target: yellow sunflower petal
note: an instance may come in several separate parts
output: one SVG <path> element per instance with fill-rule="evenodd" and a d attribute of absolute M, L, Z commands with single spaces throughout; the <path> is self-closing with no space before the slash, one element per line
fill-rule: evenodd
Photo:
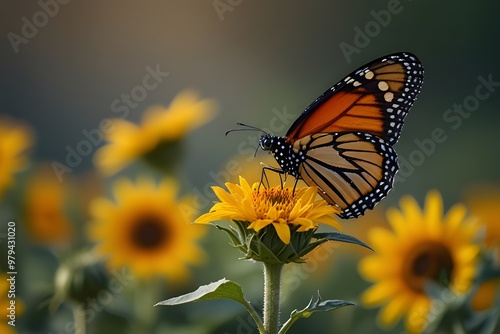
<path fill-rule="evenodd" d="M 408 224 L 413 225 L 421 225 L 423 218 L 422 212 L 416 200 L 412 197 L 408 196 L 404 196 L 400 201 L 401 212 L 402 212 Z"/>
<path fill-rule="evenodd" d="M 376 306 L 391 299 L 399 290 L 399 286 L 392 281 L 384 281 L 376 284 L 369 288 L 362 294 L 361 299 L 362 303 L 368 306 Z"/>
<path fill-rule="evenodd" d="M 424 221 L 427 225 L 428 233 L 433 236 L 439 236 L 442 232 L 443 225 L 441 221 L 443 216 L 443 206 L 442 199 L 439 193 L 435 190 L 431 190 L 426 197 L 424 217 Z"/>
<path fill-rule="evenodd" d="M 283 243 L 288 244 L 290 243 L 290 237 L 291 237 L 289 225 L 287 224 L 272 223 L 279 237 Z"/>
<path fill-rule="evenodd" d="M 394 251 L 396 247 L 399 247 L 398 241 L 396 237 L 389 231 L 383 228 L 379 227 L 375 227 L 369 231 L 369 235 L 368 235 L 371 245 L 375 250 L 381 254 L 386 253 L 390 253 Z"/>
<path fill-rule="evenodd" d="M 428 298 L 424 297 L 420 297 L 415 300 L 412 305 L 408 313 L 406 320 L 406 328 L 409 334 L 414 334 L 421 333 L 423 329 L 427 322 L 427 317 L 431 306 L 431 302 Z"/>
<path fill-rule="evenodd" d="M 406 314 L 413 303 L 413 296 L 410 294 L 396 294 L 381 311 L 379 316 L 379 320 L 382 324 L 386 326 L 390 326 L 401 319 L 403 315 Z"/>
<path fill-rule="evenodd" d="M 273 223 L 273 220 L 269 219 L 258 219 L 250 224 L 248 227 L 248 229 L 253 229 L 258 232 L 259 231 L 263 228 Z"/>
<path fill-rule="evenodd" d="M 360 273 L 366 280 L 373 281 L 383 280 L 387 278 L 394 277 L 400 269 L 398 266 L 393 266 L 387 267 L 386 264 L 387 260 L 377 255 L 369 255 L 362 258 L 358 265 L 358 269 Z M 383 271 L 379 269 L 384 266 L 386 266 L 386 270 Z"/>
<path fill-rule="evenodd" d="M 466 215 L 466 210 L 465 206 L 460 204 L 456 204 L 448 211 L 444 219 L 445 229 L 445 234 L 448 236 L 453 235 L 460 226 L 464 219 Z"/>

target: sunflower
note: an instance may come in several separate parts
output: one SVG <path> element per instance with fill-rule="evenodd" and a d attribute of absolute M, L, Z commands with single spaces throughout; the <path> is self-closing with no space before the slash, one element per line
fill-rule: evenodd
<path fill-rule="evenodd" d="M 473 186 L 467 193 L 466 202 L 473 216 L 478 218 L 479 222 L 485 227 L 485 234 L 483 242 L 485 249 L 495 255 L 497 260 L 500 259 L 500 187 L 492 185 Z M 485 310 L 491 308 L 494 303 L 495 297 L 498 293 L 500 285 L 500 280 L 498 277 L 489 279 L 482 283 L 472 300 L 472 308 L 477 311 Z"/>
<path fill-rule="evenodd" d="M 14 179 L 13 175 L 27 166 L 27 158 L 24 152 L 33 145 L 33 136 L 31 130 L 26 126 L 13 121 L 7 118 L 1 118 L 0 123 L 0 197 L 2 196 L 6 188 L 12 185 Z"/>
<path fill-rule="evenodd" d="M 386 326 L 394 324 L 406 313 L 406 328 L 411 333 L 420 332 L 426 324 L 426 318 L 432 302 L 425 289 L 426 282 L 431 281 L 447 286 L 453 293 L 460 294 L 467 292 L 475 275 L 477 258 L 480 248 L 472 242 L 479 228 L 474 219 L 466 216 L 465 206 L 456 203 L 443 217 L 443 207 L 441 195 L 436 191 L 429 191 L 423 212 L 414 198 L 408 196 L 401 199 L 401 211 L 390 208 L 386 214 L 393 231 L 381 228 L 373 228 L 369 234 L 370 243 L 377 253 L 363 258 L 359 265 L 359 271 L 364 278 L 377 283 L 363 293 L 362 302 L 368 306 L 376 306 L 386 304 L 379 314 L 379 322 Z"/>
<path fill-rule="evenodd" d="M 53 172 L 50 166 L 41 166 L 33 175 L 28 182 L 25 204 L 27 230 L 31 238 L 38 243 L 43 244 L 66 243 L 71 241 L 73 237 L 73 227 L 65 210 L 66 199 L 69 190 L 64 183 L 59 182 L 56 176 Z"/>
<path fill-rule="evenodd" d="M 244 178 L 240 176 L 240 184 L 226 183 L 228 192 L 217 186 L 211 187 L 221 202 L 215 204 L 209 212 L 196 219 L 195 223 L 207 223 L 219 220 L 245 221 L 249 223 L 246 229 L 252 229 L 257 232 L 272 224 L 281 241 L 286 244 L 290 243 L 291 233 L 291 227 L 297 227 L 296 232 L 303 232 L 317 228 L 317 221 L 334 227 L 340 230 L 341 226 L 331 215 L 340 211 L 329 205 L 323 200 L 316 201 L 317 188 L 307 187 L 293 190 L 279 186 L 272 188 L 259 187 L 259 183 L 255 183 L 251 186 Z"/>
<path fill-rule="evenodd" d="M 190 91 L 186 91 L 179 94 L 172 102 L 168 108 L 157 106 L 146 110 L 142 119 L 142 124 L 138 125 L 122 119 L 113 119 L 113 131 L 105 135 L 109 143 L 98 150 L 94 157 L 94 163 L 107 176 L 115 174 L 136 159 L 141 157 L 154 164 L 164 167 L 173 163 L 172 157 L 177 157 L 180 152 L 178 145 L 183 136 L 189 131 L 206 123 L 214 117 L 214 102 L 210 100 L 199 100 L 196 93 Z M 170 160 L 165 161 L 165 157 L 170 157 Z"/>
<path fill-rule="evenodd" d="M 135 184 L 127 179 L 117 180 L 113 187 L 115 202 L 105 198 L 97 198 L 91 203 L 90 210 L 93 218 L 90 228 L 90 238 L 99 243 L 98 250 L 102 255 L 108 255 L 108 267 L 113 268 L 128 266 L 137 277 L 165 276 L 174 282 L 178 282 L 189 277 L 188 265 L 200 264 L 204 258 L 204 254 L 195 243 L 205 234 L 205 229 L 191 223 L 195 213 L 191 205 L 192 201 L 187 198 L 180 201 L 175 200 L 179 187 L 172 179 L 164 179 L 157 186 L 152 179 L 140 178 Z"/>
<path fill-rule="evenodd" d="M 500 248 L 500 187 L 491 185 L 486 186 L 478 186 L 469 190 L 466 197 L 466 202 L 471 212 L 471 214 L 478 218 L 479 220 L 486 228 L 485 238 L 483 242 L 487 248 Z"/>

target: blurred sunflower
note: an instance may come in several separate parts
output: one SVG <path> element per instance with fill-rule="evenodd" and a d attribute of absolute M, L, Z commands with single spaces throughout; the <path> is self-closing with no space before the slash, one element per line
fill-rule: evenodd
<path fill-rule="evenodd" d="M 106 139 L 109 143 L 98 150 L 94 157 L 94 163 L 106 176 L 113 175 L 138 158 L 144 158 L 149 162 L 161 168 L 170 168 L 178 159 L 178 155 L 182 153 L 179 145 L 186 133 L 208 122 L 214 117 L 215 103 L 211 100 L 199 100 L 197 94 L 191 91 L 184 91 L 175 98 L 168 108 L 157 106 L 146 110 L 142 119 L 142 124 L 138 125 L 122 119 L 113 119 L 114 129 L 106 135 Z"/>
<path fill-rule="evenodd" d="M 359 265 L 359 271 L 364 278 L 377 283 L 363 293 L 362 301 L 365 305 L 374 306 L 386 304 L 379 314 L 379 320 L 382 325 L 392 325 L 406 313 L 406 327 L 409 333 L 421 332 L 426 323 L 426 318 L 431 306 L 431 298 L 426 294 L 425 283 L 431 281 L 445 286 L 455 293 L 461 294 L 469 290 L 475 275 L 477 258 L 480 248 L 472 242 L 479 228 L 474 218 L 466 216 L 465 206 L 456 203 L 443 218 L 443 207 L 441 195 L 436 191 L 430 191 L 427 195 L 423 212 L 415 199 L 409 196 L 403 197 L 400 202 L 401 210 L 391 209 L 387 210 L 387 217 L 392 227 L 392 231 L 381 228 L 374 228 L 369 233 L 369 241 L 377 253 L 363 258 Z"/>
<path fill-rule="evenodd" d="M 209 212 L 196 219 L 195 223 L 207 223 L 219 220 L 225 220 L 244 221 L 249 223 L 247 228 L 258 232 L 267 226 L 273 226 L 281 241 L 286 244 L 290 244 L 291 227 L 298 227 L 297 232 L 303 232 L 317 228 L 316 221 L 329 225 L 339 230 L 342 226 L 331 216 L 335 213 L 339 213 L 337 209 L 329 205 L 323 200 L 315 200 L 317 192 L 315 187 L 300 188 L 294 190 L 280 186 L 272 188 L 259 187 L 258 181 L 251 186 L 244 178 L 240 176 L 240 184 L 225 183 L 229 192 L 217 186 L 211 187 L 221 202 L 215 204 Z"/>
<path fill-rule="evenodd" d="M 496 255 L 496 260 L 500 260 L 500 187 L 492 185 L 479 185 L 472 188 L 467 191 L 466 202 L 470 210 L 471 214 L 478 218 L 479 222 L 485 227 L 485 234 L 483 243 L 487 251 L 490 251 Z M 472 308 L 477 311 L 481 311 L 491 308 L 494 303 L 495 297 L 498 293 L 500 286 L 500 279 L 494 278 L 485 280 L 481 285 L 472 300 Z"/>
<path fill-rule="evenodd" d="M 466 201 L 472 215 L 478 218 L 479 220 L 486 228 L 485 238 L 483 242 L 487 248 L 500 248 L 500 188 L 492 185 L 486 186 L 479 186 L 472 188 L 467 192 Z"/>
<path fill-rule="evenodd" d="M 59 182 L 51 167 L 45 165 L 38 168 L 36 172 L 31 176 L 28 182 L 25 204 L 27 231 L 31 238 L 36 242 L 42 244 L 69 243 L 73 237 L 73 227 L 65 210 L 66 201 L 69 190 L 65 183 Z"/>
<path fill-rule="evenodd" d="M 91 204 L 90 211 L 93 218 L 90 228 L 90 237 L 99 244 L 97 250 L 103 255 L 108 255 L 108 266 L 112 268 L 129 267 L 134 275 L 141 278 L 162 275 L 170 279 L 174 282 L 178 282 L 189 277 L 188 265 L 200 264 L 204 258 L 204 254 L 196 243 L 205 234 L 205 229 L 191 223 L 195 213 L 191 208 L 191 201 L 188 197 L 180 201 L 175 201 L 179 186 L 172 180 L 164 178 L 158 186 L 153 180 L 141 178 L 135 184 L 126 179 L 118 180 L 113 186 L 115 203 L 103 197 L 95 199 Z"/>
<path fill-rule="evenodd" d="M 7 188 L 12 185 L 14 179 L 13 175 L 27 166 L 27 158 L 24 152 L 33 145 L 33 135 L 31 129 L 26 126 L 4 117 L 0 119 L 0 199 Z"/>

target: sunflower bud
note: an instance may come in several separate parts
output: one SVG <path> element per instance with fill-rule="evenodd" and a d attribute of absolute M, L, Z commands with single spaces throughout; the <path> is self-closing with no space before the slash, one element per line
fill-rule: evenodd
<path fill-rule="evenodd" d="M 81 253 L 62 263 L 56 272 L 55 277 L 55 292 L 51 304 L 53 312 L 62 302 L 71 300 L 77 303 L 83 302 L 90 298 L 96 297 L 99 292 L 107 287 L 108 281 L 108 277 L 102 263 L 98 262 L 96 257 L 91 253 Z"/>

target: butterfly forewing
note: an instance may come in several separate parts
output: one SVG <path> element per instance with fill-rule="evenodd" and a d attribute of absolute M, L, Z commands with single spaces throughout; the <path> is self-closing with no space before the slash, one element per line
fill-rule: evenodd
<path fill-rule="evenodd" d="M 392 145 L 397 141 L 400 135 L 404 120 L 422 86 L 423 80 L 423 68 L 419 60 L 413 55 L 409 53 L 399 53 L 380 58 L 358 69 L 328 90 L 312 103 L 301 115 L 290 128 L 286 136 L 291 142 L 314 133 L 353 132 L 359 131 L 375 135 L 383 139 Z"/>

